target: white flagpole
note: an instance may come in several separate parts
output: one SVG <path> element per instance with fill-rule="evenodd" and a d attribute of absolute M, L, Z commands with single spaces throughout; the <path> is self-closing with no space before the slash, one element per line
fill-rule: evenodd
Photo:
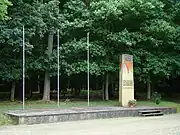
<path fill-rule="evenodd" d="M 58 64 L 58 69 L 57 73 L 58 71 L 57 80 L 57 89 L 58 93 L 57 91 L 58 95 L 57 93 L 58 104 L 58 108 L 59 106 L 59 98 L 60 94 L 59 85 L 59 80 L 60 82 L 59 77 L 59 48 L 60 50 L 59 45 L 59 30 L 57 30 L 57 50 Z"/>
<path fill-rule="evenodd" d="M 87 85 L 88 91 L 88 96 L 87 94 L 88 98 L 88 107 L 89 105 L 89 100 L 90 102 L 89 97 L 89 31 L 87 34 L 87 83 L 88 87 Z"/>
<path fill-rule="evenodd" d="M 22 61 L 23 67 L 23 102 L 22 100 L 23 104 L 23 111 L 25 107 L 25 46 L 24 41 L 25 43 L 25 39 L 24 36 L 25 38 L 24 34 L 25 36 L 24 31 L 24 24 L 23 27 L 23 63 Z"/>

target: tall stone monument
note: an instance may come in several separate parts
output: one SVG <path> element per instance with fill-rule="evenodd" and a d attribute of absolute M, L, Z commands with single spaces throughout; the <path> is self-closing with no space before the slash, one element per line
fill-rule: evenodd
<path fill-rule="evenodd" d="M 119 101 L 123 107 L 127 107 L 128 105 L 129 100 L 134 100 L 134 84 L 133 67 L 133 57 L 132 55 L 124 54 L 120 57 L 120 65 L 119 82 Z"/>

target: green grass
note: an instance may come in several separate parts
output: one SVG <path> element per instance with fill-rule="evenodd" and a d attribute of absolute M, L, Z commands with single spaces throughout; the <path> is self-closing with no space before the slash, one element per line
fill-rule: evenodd
<path fill-rule="evenodd" d="M 154 102 L 150 101 L 138 101 L 138 105 L 143 106 L 152 106 L 159 107 L 157 106 L 169 107 L 176 107 L 177 108 L 177 112 L 180 113 L 180 104 L 174 102 L 164 101 L 160 101 L 162 102 L 158 105 L 155 104 Z"/>
<path fill-rule="evenodd" d="M 5 112 L 9 110 L 23 109 L 22 108 L 22 103 L 15 101 L 17 102 L 13 102 L 5 101 L 4 102 L 0 102 L 0 125 L 13 124 L 13 121 L 7 116 L 3 114 Z M 40 101 L 26 101 L 25 104 L 25 109 L 46 109 L 57 108 L 57 102 L 52 101 L 47 103 Z M 138 101 L 137 104 L 139 106 L 162 106 L 171 107 L 175 107 L 177 108 L 177 112 L 180 113 L 180 104 L 174 103 L 176 102 L 163 101 L 158 105 L 151 101 Z M 81 107 L 87 107 L 87 101 L 77 101 L 67 102 L 61 101 L 60 104 L 60 108 L 64 108 Z M 117 100 L 112 100 L 108 101 L 90 101 L 90 106 L 94 107 L 101 106 L 119 106 L 119 104 Z"/>
<path fill-rule="evenodd" d="M 44 103 L 46 102 L 40 101 L 26 101 L 25 104 L 25 108 L 28 109 L 36 109 L 53 108 L 57 108 L 57 102 L 52 101 L 48 102 Z M 22 103 L 18 102 L 10 102 L 6 101 L 8 102 L 0 102 L 0 112 L 5 111 L 18 109 L 22 109 Z M 73 101 L 68 102 L 60 101 L 60 108 L 64 108 L 81 107 L 87 107 L 87 101 Z M 90 106 L 94 107 L 97 106 L 118 106 L 118 101 L 113 101 L 109 100 L 111 101 L 90 101 Z"/>

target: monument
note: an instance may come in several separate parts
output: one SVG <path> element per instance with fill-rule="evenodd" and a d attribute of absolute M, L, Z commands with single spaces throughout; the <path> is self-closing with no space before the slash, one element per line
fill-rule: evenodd
<path fill-rule="evenodd" d="M 165 107 L 137 107 L 133 109 L 118 107 L 79 107 L 81 108 L 76 107 L 67 109 L 69 108 L 64 109 L 60 108 L 54 109 L 40 109 L 32 110 L 34 109 L 9 111 L 5 113 L 10 116 L 16 123 L 17 124 L 32 124 L 51 123 L 69 121 L 86 120 L 93 119 L 112 118 L 132 116 L 159 116 L 165 114 L 177 113 L 177 108 L 171 107 L 173 108 Z M 133 67 L 133 56 L 131 55 L 124 54 L 121 56 L 120 65 L 120 74 L 119 72 L 120 77 L 119 84 L 120 82 L 119 89 L 119 100 L 122 106 L 124 107 L 128 106 L 128 104 L 129 100 L 133 100 L 134 98 L 134 88 Z"/>
<path fill-rule="evenodd" d="M 124 107 L 128 107 L 128 104 L 129 100 L 134 100 L 134 84 L 133 67 L 133 56 L 131 55 L 126 54 L 122 54 L 122 56 L 120 58 L 120 64 L 119 81 L 119 100 L 120 104 Z"/>

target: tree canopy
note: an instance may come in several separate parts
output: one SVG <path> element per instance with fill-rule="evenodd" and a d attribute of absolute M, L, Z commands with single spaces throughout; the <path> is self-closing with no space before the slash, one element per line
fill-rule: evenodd
<path fill-rule="evenodd" d="M 53 78 L 57 76 L 57 30 L 60 30 L 60 69 L 61 77 L 65 80 L 61 86 L 63 89 L 68 83 L 67 78 L 75 82 L 74 78 L 78 76 L 84 76 L 87 71 L 87 45 L 86 40 L 87 36 L 87 32 L 90 32 L 90 74 L 94 83 L 105 83 L 105 77 L 110 74 L 111 78 L 109 83 L 118 84 L 119 60 L 119 56 L 124 53 L 132 54 L 134 57 L 134 67 L 135 81 L 143 84 L 150 83 L 156 84 L 161 80 L 179 77 L 180 61 L 179 55 L 180 45 L 180 2 L 171 0 L 115 0 L 111 1 L 107 0 L 94 0 L 90 1 L 74 0 L 52 0 L 48 1 L 44 0 L 35 1 L 25 0 L 11 0 L 12 4 L 6 0 L 1 0 L 0 5 L 0 55 L 1 59 L 0 64 L 0 80 L 6 83 L 13 82 L 18 84 L 21 79 L 22 45 L 22 26 L 25 25 L 26 65 L 26 79 L 30 81 L 40 75 L 40 80 L 47 84 L 44 88 L 46 95 L 50 95 L 50 90 L 53 86 L 54 82 Z M 85 82 L 83 79 L 79 81 Z M 73 83 L 71 87 L 75 87 Z"/>

